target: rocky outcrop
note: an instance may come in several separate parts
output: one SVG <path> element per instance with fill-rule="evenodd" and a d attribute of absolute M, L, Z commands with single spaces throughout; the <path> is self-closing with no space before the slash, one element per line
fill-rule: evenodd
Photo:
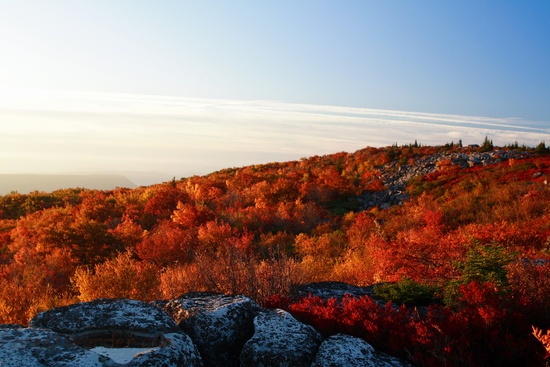
<path fill-rule="evenodd" d="M 45 366 L 60 367 L 71 367 L 75 366 L 92 367 L 96 367 L 115 366 L 115 363 L 108 358 L 76 345 L 67 337 L 49 330 L 28 328 L 5 328 L 0 325 L 0 366 L 5 367 L 41 367 Z"/>
<path fill-rule="evenodd" d="M 230 296 L 213 293 L 189 293 L 164 304 L 164 310 L 174 319 L 184 332 L 191 336 L 201 353 L 206 364 L 213 367 L 221 367 L 238 366 L 239 354 L 243 346 L 252 335 L 254 331 L 253 320 L 260 310 L 260 306 L 250 298 L 243 296 Z"/>
<path fill-rule="evenodd" d="M 330 337 L 322 343 L 311 366 L 312 367 L 402 367 L 411 365 L 396 358 L 377 351 L 369 344 L 362 339 L 342 334 L 338 334 Z"/>
<path fill-rule="evenodd" d="M 115 361 L 94 351 L 91 344 L 88 348 L 77 345 L 71 337 L 45 329 L 25 328 L 0 328 L 0 367 L 32 367 L 36 366 L 61 367 L 111 367 L 120 366 Z M 202 367 L 203 363 L 197 350 L 189 337 L 182 333 L 169 333 L 161 337 L 159 346 L 137 355 L 125 366 L 130 367 L 161 366 L 189 366 Z"/>
<path fill-rule="evenodd" d="M 201 357 L 195 345 L 189 336 L 183 333 L 174 333 L 164 334 L 161 339 L 161 343 L 160 348 L 140 354 L 134 357 L 125 367 L 175 366 L 188 366 L 203 367 L 204 365 Z"/>
<path fill-rule="evenodd" d="M 277 309 L 277 310 L 262 311 L 254 320 L 254 335 L 245 345 L 240 355 L 241 367 L 269 366 L 292 367 L 309 367 L 322 341 L 322 337 L 313 327 L 298 322 L 294 317 L 284 310 Z"/>
<path fill-rule="evenodd" d="M 381 168 L 381 174 L 379 178 L 384 182 L 384 190 L 376 192 L 366 192 L 358 198 L 359 206 L 365 209 L 371 207 L 377 206 L 383 209 L 389 208 L 393 205 L 400 205 L 409 198 L 406 192 L 406 188 L 410 180 L 416 177 L 429 174 L 439 169 L 439 164 L 444 161 L 448 162 L 452 165 L 466 168 L 481 165 L 490 165 L 513 159 L 520 159 L 528 157 L 531 153 L 513 150 L 508 151 L 504 150 L 496 150 L 488 152 L 480 152 L 466 148 L 462 152 L 444 153 L 439 153 L 416 159 L 411 163 L 407 164 L 403 164 L 399 162 L 394 162 Z"/>
<path fill-rule="evenodd" d="M 38 335 L 44 330 L 53 335 L 52 339 L 60 340 L 59 348 L 66 351 L 66 355 L 73 355 L 84 360 L 92 365 L 105 366 L 118 365 L 109 358 L 101 356 L 93 351 L 93 347 L 122 348 L 146 348 L 147 352 L 136 356 L 127 366 L 131 367 L 148 366 L 203 366 L 202 360 L 198 350 L 190 337 L 182 332 L 175 322 L 167 313 L 151 304 L 139 301 L 123 299 L 101 299 L 95 301 L 71 305 L 57 308 L 41 313 L 31 320 L 29 329 L 23 329 L 34 335 Z M 26 347 L 31 350 L 36 349 L 36 337 Z M 53 364 L 47 361 L 43 365 L 51 366 L 60 364 Z M 58 361 L 60 356 L 55 355 L 53 360 Z M 76 363 L 68 365 L 77 366 L 82 364 Z"/>
<path fill-rule="evenodd" d="M 231 296 L 213 293 L 190 293 L 174 299 L 149 303 L 123 299 L 105 299 L 53 309 L 37 315 L 27 328 L 16 325 L 0 325 L 0 366 L 43 366 L 60 367 L 77 366 L 112 367 L 123 365 L 128 367 L 161 366 L 195 366 L 200 367 L 223 366 L 262 367 L 307 366 L 406 366 L 397 359 L 378 352 L 363 340 L 344 335 L 331 336 L 326 340 L 311 326 L 301 323 L 286 311 L 261 309 L 257 303 L 245 296 Z M 295 290 L 298 298 L 312 294 L 324 298 L 352 296 L 357 297 L 371 294 L 371 289 L 333 282 L 300 286 Z M 122 363 L 114 354 L 125 352 L 130 353 Z"/>
<path fill-rule="evenodd" d="M 31 320 L 30 327 L 37 328 L 46 328 L 63 334 L 78 335 L 92 332 L 109 331 L 130 331 L 136 334 L 142 333 L 153 337 L 170 332 L 180 331 L 172 318 L 162 310 L 148 303 L 134 300 L 122 299 L 99 299 L 94 301 L 76 304 L 52 309 L 41 313 Z"/>

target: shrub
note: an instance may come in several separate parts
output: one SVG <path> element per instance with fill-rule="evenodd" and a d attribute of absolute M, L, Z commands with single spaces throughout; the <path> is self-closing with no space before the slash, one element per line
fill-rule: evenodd
<path fill-rule="evenodd" d="M 514 301 L 519 305 L 526 316 L 532 324 L 548 327 L 550 327 L 550 261 L 542 259 L 537 262 L 537 260 L 523 259 L 507 266 L 509 284 Z"/>
<path fill-rule="evenodd" d="M 550 330 L 547 330 L 545 335 L 542 330 L 533 326 L 532 328 L 533 330 L 533 334 L 538 341 L 542 344 L 546 351 L 546 355 L 545 358 L 546 360 L 550 360 Z"/>
<path fill-rule="evenodd" d="M 440 288 L 432 285 L 422 284 L 414 281 L 408 278 L 404 278 L 396 283 L 387 283 L 374 286 L 375 295 L 384 299 L 398 304 L 415 305 L 427 305 L 432 304 L 438 301 L 436 294 Z"/>
<path fill-rule="evenodd" d="M 196 264 L 192 263 L 191 264 L 175 265 L 165 268 L 160 274 L 159 285 L 161 297 L 164 299 L 169 299 L 177 297 L 188 292 L 203 291 L 207 291 L 209 290 L 206 285 L 202 282 L 199 274 L 200 270 Z"/>
<path fill-rule="evenodd" d="M 40 312 L 47 310 L 51 308 L 63 306 L 74 302 L 75 300 L 70 296 L 66 294 L 58 294 L 51 286 L 47 285 L 43 288 L 31 288 L 12 280 L 0 279 L 0 324 L 18 324 L 26 326 L 33 317 Z"/>
<path fill-rule="evenodd" d="M 508 284 L 507 270 L 506 266 L 512 262 L 515 256 L 514 254 L 507 251 L 502 246 L 494 245 L 482 245 L 476 240 L 468 252 L 464 262 L 457 263 L 457 266 L 461 272 L 461 276 L 457 280 L 450 281 L 444 290 L 443 299 L 445 304 L 450 307 L 455 308 L 459 307 L 460 297 L 459 287 L 473 282 L 480 283 L 491 283 L 500 292 L 506 293 L 509 289 Z"/>
<path fill-rule="evenodd" d="M 346 297 L 340 301 L 335 299 L 323 300 L 317 297 L 308 297 L 288 306 L 289 311 L 298 319 L 314 326 L 325 336 L 342 333 L 362 338 L 379 350 L 408 360 L 419 366 L 529 366 L 543 365 L 544 350 L 530 332 L 530 326 L 519 314 L 510 309 L 501 295 L 494 291 L 494 286 L 472 282 L 459 288 L 460 297 L 464 300 L 464 307 L 456 311 L 440 306 L 430 306 L 425 313 L 421 314 L 414 309 L 403 307 L 395 308 L 388 302 L 385 306 L 381 306 L 367 296 L 358 298 Z"/>
<path fill-rule="evenodd" d="M 86 267 L 78 267 L 72 279 L 74 286 L 79 293 L 78 299 L 82 302 L 89 301 L 100 298 L 127 298 L 148 301 L 158 299 L 159 293 L 158 269 L 150 263 L 137 261 L 132 256 L 132 252 L 120 253 L 115 259 L 105 261 L 104 263 L 95 265 L 93 269 Z"/>

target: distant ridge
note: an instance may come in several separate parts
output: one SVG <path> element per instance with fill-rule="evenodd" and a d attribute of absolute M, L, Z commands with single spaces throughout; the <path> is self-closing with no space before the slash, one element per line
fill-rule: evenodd
<path fill-rule="evenodd" d="M 0 174 L 0 195 L 5 195 L 15 191 L 22 194 L 26 194 L 35 191 L 51 192 L 56 190 L 68 188 L 82 188 L 104 190 L 114 189 L 117 187 L 134 188 L 138 186 L 123 175 L 109 174 Z"/>

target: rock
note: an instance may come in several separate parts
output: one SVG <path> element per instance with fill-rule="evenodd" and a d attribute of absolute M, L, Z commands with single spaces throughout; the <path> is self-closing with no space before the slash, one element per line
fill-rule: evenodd
<path fill-rule="evenodd" d="M 148 303 L 156 307 L 164 310 L 165 305 L 170 301 L 167 300 L 155 300 Z"/>
<path fill-rule="evenodd" d="M 126 365 L 131 367 L 146 366 L 203 366 L 199 351 L 189 336 L 185 335 L 168 314 L 158 307 L 144 302 L 124 299 L 101 299 L 95 301 L 71 305 L 57 308 L 41 313 L 31 320 L 30 324 L 31 328 L 43 328 L 52 330 L 63 338 L 69 338 L 79 350 L 98 355 L 89 349 L 100 346 L 108 348 L 153 348 L 153 350 L 137 356 Z M 106 357 L 102 357 L 100 365 L 109 366 L 116 362 Z M 61 348 L 68 348 L 63 342 Z M 74 353 L 70 347 L 67 353 Z M 81 364 L 73 362 L 73 367 Z"/>
<path fill-rule="evenodd" d="M 189 336 L 183 333 L 169 333 L 162 336 L 162 347 L 156 350 L 139 355 L 126 365 L 126 367 L 138 367 L 161 366 L 165 367 L 190 366 L 203 367 L 203 363 L 202 358 L 197 348 Z"/>
<path fill-rule="evenodd" d="M 406 188 L 410 180 L 418 176 L 424 176 L 438 170 L 438 162 L 445 161 L 449 161 L 453 164 L 463 168 L 467 168 L 479 165 L 483 165 L 496 164 L 511 159 L 522 159 L 530 156 L 530 152 L 523 152 L 498 150 L 482 153 L 465 148 L 462 152 L 455 152 L 451 153 L 441 152 L 415 159 L 412 163 L 404 164 L 395 161 L 379 168 L 382 174 L 378 178 L 384 182 L 384 190 L 375 192 L 368 191 L 364 193 L 357 198 L 357 202 L 361 208 L 365 209 L 376 206 L 382 209 L 388 209 L 394 205 L 400 205 L 410 197 L 406 193 Z"/>
<path fill-rule="evenodd" d="M 241 367 L 269 367 L 273 366 L 282 367 L 293 367 L 310 366 L 322 340 L 321 335 L 312 327 L 299 322 L 287 312 L 283 310 L 277 309 L 278 310 L 261 311 L 254 320 L 254 336 L 245 344 L 240 356 Z"/>
<path fill-rule="evenodd" d="M 19 324 L 2 324 L 0 327 L 2 329 L 19 329 L 23 328 L 23 326 Z"/>
<path fill-rule="evenodd" d="M 332 298 L 334 298 L 340 301 L 346 296 L 350 296 L 356 298 L 367 296 L 369 297 L 380 306 L 383 307 L 386 305 L 387 301 L 379 297 L 374 294 L 373 286 L 362 287 L 340 282 L 332 282 L 323 282 L 309 283 L 301 285 L 297 285 L 292 288 L 291 297 L 295 302 L 303 298 L 310 296 L 318 297 L 326 301 Z"/>
<path fill-rule="evenodd" d="M 26 328 L 5 328 L 0 325 L 0 366 L 5 367 L 32 367 L 36 366 L 67 367 L 81 366 L 86 367 L 109 367 L 117 365 L 108 358 L 86 349 L 77 346 L 68 338 L 50 330 Z"/>
<path fill-rule="evenodd" d="M 406 362 L 399 359 L 377 351 L 369 344 L 362 339 L 342 334 L 338 334 L 330 337 L 321 344 L 313 362 L 311 367 L 396 367 L 411 366 Z"/>
<path fill-rule="evenodd" d="M 374 293 L 372 287 L 362 287 L 340 282 L 334 282 L 329 281 L 325 282 L 319 282 L 303 284 L 294 286 L 291 291 L 291 295 L 292 299 L 297 300 L 310 296 L 318 297 L 324 300 L 327 300 L 331 298 L 341 299 L 347 295 L 352 296 L 357 298 L 367 296 L 373 297 Z"/>
<path fill-rule="evenodd" d="M 113 330 L 124 331 L 130 331 L 136 334 L 142 333 L 151 337 L 157 337 L 162 334 L 180 331 L 173 319 L 164 311 L 148 303 L 135 300 L 121 299 L 100 299 L 94 301 L 76 304 L 52 309 L 39 314 L 31 320 L 30 327 L 37 328 L 44 328 L 65 334 L 75 334 Z"/>
<path fill-rule="evenodd" d="M 80 347 L 73 343 L 70 337 L 46 329 L 20 328 L 0 328 L 0 367 L 18 367 L 22 366 L 29 367 L 39 366 L 58 367 L 111 367 L 120 366 L 116 362 L 91 350 Z M 155 350 L 137 356 L 125 366 L 130 367 L 161 366 L 167 367 L 188 366 L 202 367 L 203 365 L 198 351 L 188 336 L 182 333 L 172 333 L 163 335 L 163 346 Z"/>
<path fill-rule="evenodd" d="M 193 340 L 202 354 L 203 360 L 207 366 L 238 366 L 240 350 L 253 333 L 253 320 L 260 310 L 260 306 L 253 300 L 245 296 L 231 296 L 214 293 L 197 292 L 187 294 L 166 303 L 164 309 Z"/>

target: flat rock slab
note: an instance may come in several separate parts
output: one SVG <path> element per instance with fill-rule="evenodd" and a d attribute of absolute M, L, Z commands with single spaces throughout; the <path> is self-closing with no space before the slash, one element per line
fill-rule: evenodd
<path fill-rule="evenodd" d="M 254 336 L 245 344 L 240 356 L 241 367 L 256 367 L 260 366 L 265 367 L 308 367 L 311 365 L 319 346 L 323 340 L 320 334 L 312 327 L 299 322 L 294 317 L 284 310 L 276 309 L 277 310 L 262 311 L 254 320 Z"/>
<path fill-rule="evenodd" d="M 38 314 L 30 323 L 31 328 L 25 331 L 32 333 L 38 330 L 55 334 L 58 340 L 70 340 L 71 345 L 62 341 L 56 350 L 66 350 L 66 354 L 78 356 L 82 354 L 86 355 L 85 365 L 110 366 L 119 366 L 114 361 L 107 357 L 101 356 L 89 349 L 99 346 L 110 348 L 151 348 L 148 352 L 134 357 L 126 366 L 130 367 L 153 366 L 203 366 L 202 359 L 196 346 L 188 335 L 184 334 L 171 317 L 161 309 L 149 303 L 134 300 L 122 299 L 100 299 L 91 302 L 81 303 L 57 308 Z M 41 350 L 32 344 L 27 347 L 34 353 Z M 80 366 L 80 363 L 72 362 L 70 366 Z M 17 366 L 26 365 L 22 363 Z"/>
<path fill-rule="evenodd" d="M 328 338 L 321 345 L 311 367 L 406 367 L 411 365 L 399 359 L 377 351 L 369 344 L 362 339 L 347 335 L 342 334 L 338 334 Z"/>
<path fill-rule="evenodd" d="M 253 320 L 260 310 L 260 306 L 253 300 L 245 296 L 230 296 L 216 293 L 197 292 L 186 294 L 165 303 L 163 308 L 193 340 L 202 354 L 203 360 L 207 366 L 215 367 L 238 366 L 240 350 L 253 333 Z"/>
<path fill-rule="evenodd" d="M 53 309 L 40 313 L 31 320 L 30 327 L 49 329 L 59 333 L 68 334 L 76 334 L 104 330 L 127 330 L 136 333 L 142 332 L 147 335 L 159 335 L 179 330 L 173 319 L 163 310 L 148 303 L 129 299 L 100 299 L 94 301 L 70 305 Z"/>
<path fill-rule="evenodd" d="M 101 355 L 91 350 L 80 347 L 72 342 L 71 337 L 54 332 L 50 330 L 29 328 L 6 328 L 0 327 L 0 366 L 5 367 L 110 367 L 122 366 L 110 358 Z M 152 351 L 138 355 L 124 366 L 129 367 L 150 367 L 154 366 L 173 367 L 183 366 L 192 367 L 203 367 L 201 356 L 189 337 L 182 333 L 172 333 L 163 335 L 163 344 L 158 348 Z"/>
<path fill-rule="evenodd" d="M 108 358 L 86 349 L 79 347 L 72 343 L 70 339 L 62 335 L 49 330 L 25 328 L 6 328 L 0 327 L 0 366 L 5 367 L 39 367 L 47 366 L 56 367 L 72 367 L 76 366 L 89 367 L 112 367 L 116 365 L 113 361 Z"/>

